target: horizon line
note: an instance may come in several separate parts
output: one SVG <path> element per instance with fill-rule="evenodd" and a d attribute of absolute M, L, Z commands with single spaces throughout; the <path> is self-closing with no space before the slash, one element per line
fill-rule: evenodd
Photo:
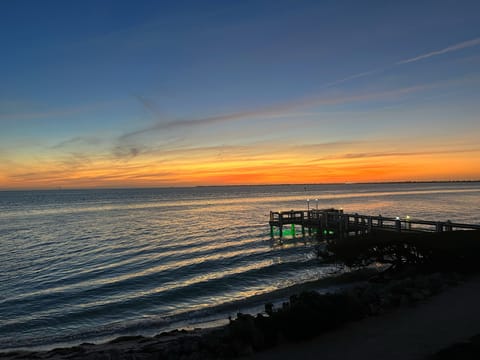
<path fill-rule="evenodd" d="M 97 190 L 130 190 L 163 189 L 186 189 L 224 187 L 256 187 L 279 186 L 305 186 L 303 187 L 311 186 L 334 185 L 363 185 L 386 184 L 417 184 L 440 183 L 473 183 L 480 182 L 480 178 L 473 180 L 412 180 L 390 181 L 343 182 L 308 183 L 289 183 L 267 184 L 235 184 L 213 185 L 172 186 L 149 186 L 141 187 L 143 186 L 133 187 L 94 187 L 78 188 L 74 187 L 38 188 L 26 189 L 20 188 L 4 189 L 0 189 L 0 192 L 31 191 L 74 191 Z"/>

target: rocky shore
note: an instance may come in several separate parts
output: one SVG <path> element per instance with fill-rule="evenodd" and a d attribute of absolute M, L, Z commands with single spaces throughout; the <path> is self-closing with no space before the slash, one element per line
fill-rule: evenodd
<path fill-rule="evenodd" d="M 308 340 L 322 333 L 328 332 L 350 322 L 369 317 L 382 315 L 398 308 L 412 306 L 429 298 L 462 281 L 463 276 L 455 273 L 438 273 L 417 274 L 413 271 L 407 271 L 394 277 L 374 276 L 367 282 L 336 292 L 321 294 L 313 290 L 307 290 L 291 296 L 280 306 L 275 306 L 271 303 L 265 303 L 265 312 L 255 315 L 239 314 L 225 326 L 221 328 L 190 331 L 174 331 L 160 334 L 153 337 L 122 337 L 107 343 L 97 345 L 85 343 L 74 347 L 35 352 L 21 351 L 0 354 L 1 360 L 26 359 L 99 359 L 225 359 L 249 356 L 282 344 Z"/>

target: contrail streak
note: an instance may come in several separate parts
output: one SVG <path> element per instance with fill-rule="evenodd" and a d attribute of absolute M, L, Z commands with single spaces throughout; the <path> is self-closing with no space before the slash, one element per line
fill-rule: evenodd
<path fill-rule="evenodd" d="M 399 65 L 418 61 L 435 56 L 468 48 L 480 45 L 480 38 L 476 38 L 471 40 L 462 42 L 445 48 L 440 50 L 434 51 L 427 53 L 411 58 L 399 61 L 394 65 Z"/>

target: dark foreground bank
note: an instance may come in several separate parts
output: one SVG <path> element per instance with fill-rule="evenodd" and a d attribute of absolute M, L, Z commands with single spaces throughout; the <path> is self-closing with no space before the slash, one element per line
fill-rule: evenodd
<path fill-rule="evenodd" d="M 474 334 L 480 333 L 480 313 L 477 308 L 480 301 L 480 276 L 474 276 L 466 279 L 456 286 L 450 287 L 441 293 L 423 301 L 418 301 L 412 306 L 400 307 L 390 312 L 386 312 L 381 316 L 373 316 L 365 318 L 357 322 L 352 322 L 307 341 L 286 344 L 255 354 L 249 358 L 255 360 L 279 360 L 294 359 L 311 360 L 315 359 L 330 360 L 365 360 L 378 359 L 401 360 L 426 360 L 452 344 L 463 344 Z M 442 352 L 446 357 L 432 359 L 479 359 L 478 352 L 471 357 L 456 357 L 462 349 L 457 346 L 446 354 Z"/>

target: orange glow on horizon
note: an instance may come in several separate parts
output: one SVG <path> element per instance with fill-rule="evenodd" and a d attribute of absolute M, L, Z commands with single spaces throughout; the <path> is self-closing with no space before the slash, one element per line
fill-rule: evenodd
<path fill-rule="evenodd" d="M 321 156 L 316 152 L 286 150 L 272 155 L 261 151 L 245 156 L 246 160 L 237 155 L 219 157 L 215 154 L 196 150 L 194 154 L 182 154 L 161 159 L 147 157 L 122 161 L 99 157 L 88 162 L 67 166 L 64 162 L 46 161 L 36 164 L 24 164 L 15 168 L 3 168 L 0 177 L 0 189 L 19 189 L 137 187 L 216 185 L 292 184 L 319 183 L 372 182 L 405 181 L 464 180 L 480 180 L 480 170 L 476 159 L 480 158 L 480 151 L 453 152 L 449 154 L 442 153 L 396 154 L 363 153 L 329 156 Z"/>

